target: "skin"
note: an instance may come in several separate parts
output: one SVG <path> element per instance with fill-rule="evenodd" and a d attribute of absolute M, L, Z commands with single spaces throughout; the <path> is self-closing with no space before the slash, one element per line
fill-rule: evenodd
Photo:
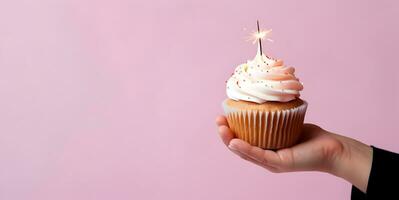
<path fill-rule="evenodd" d="M 218 116 L 216 119 L 219 134 L 223 142 L 228 148 L 231 151 L 243 159 L 262 167 L 271 172 L 276 173 L 300 171 L 318 171 L 325 172 L 343 178 L 355 186 L 362 191 L 366 192 L 372 161 L 372 148 L 365 144 L 350 138 L 326 131 L 314 124 L 304 124 L 302 131 L 301 138 L 298 144 L 292 147 L 278 150 L 278 151 L 265 150 L 251 145 L 244 141 L 234 137 L 234 133 L 230 129 L 227 121 L 224 116 Z"/>

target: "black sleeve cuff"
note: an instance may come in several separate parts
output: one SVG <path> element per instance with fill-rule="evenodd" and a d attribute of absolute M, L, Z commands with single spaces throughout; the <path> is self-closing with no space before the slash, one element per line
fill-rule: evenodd
<path fill-rule="evenodd" d="M 399 199 L 399 184 L 396 183 L 399 179 L 399 154 L 388 151 L 372 146 L 373 150 L 373 158 L 372 165 L 369 178 L 367 190 L 366 194 L 362 192 L 358 189 L 356 187 L 352 186 L 351 200 L 372 199 Z"/>
<path fill-rule="evenodd" d="M 351 200 L 364 200 L 368 199 L 366 198 L 366 194 L 364 193 L 360 190 L 354 186 L 352 186 L 351 195 Z"/>

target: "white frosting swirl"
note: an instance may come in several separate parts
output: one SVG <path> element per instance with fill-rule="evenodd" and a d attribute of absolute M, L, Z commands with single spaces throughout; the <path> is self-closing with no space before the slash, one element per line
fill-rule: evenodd
<path fill-rule="evenodd" d="M 247 61 L 247 63 L 242 64 L 237 67 L 232 75 L 227 82 L 226 87 L 227 95 L 230 99 L 237 100 L 244 100 L 259 103 L 263 103 L 267 101 L 271 101 L 288 102 L 300 96 L 300 92 L 303 88 L 303 84 L 294 76 L 295 68 L 284 66 L 282 60 L 276 60 L 263 55 L 261 57 L 258 47 L 258 52 L 254 59 Z"/>

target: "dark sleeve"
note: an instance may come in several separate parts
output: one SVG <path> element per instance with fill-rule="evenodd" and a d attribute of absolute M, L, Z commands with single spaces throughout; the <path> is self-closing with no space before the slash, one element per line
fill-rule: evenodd
<path fill-rule="evenodd" d="M 373 150 L 373 154 L 372 165 L 367 188 L 366 194 L 362 192 L 354 186 L 352 186 L 352 190 L 351 197 L 352 200 L 360 200 L 364 199 L 371 200 L 377 199 L 381 200 L 388 199 L 399 199 L 399 182 L 398 184 L 399 176 L 399 154 L 391 152 L 372 146 Z"/>

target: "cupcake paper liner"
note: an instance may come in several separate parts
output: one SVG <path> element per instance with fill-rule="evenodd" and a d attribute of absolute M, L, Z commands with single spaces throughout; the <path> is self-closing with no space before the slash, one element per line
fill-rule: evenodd
<path fill-rule="evenodd" d="M 301 105 L 297 107 L 289 109 L 276 111 L 252 110 L 242 110 L 230 107 L 223 101 L 223 108 L 230 128 L 234 133 L 236 137 L 245 141 L 254 146 L 257 146 L 264 149 L 270 149 L 274 150 L 293 146 L 297 141 L 301 132 L 307 107 L 307 102 L 305 102 Z"/>

